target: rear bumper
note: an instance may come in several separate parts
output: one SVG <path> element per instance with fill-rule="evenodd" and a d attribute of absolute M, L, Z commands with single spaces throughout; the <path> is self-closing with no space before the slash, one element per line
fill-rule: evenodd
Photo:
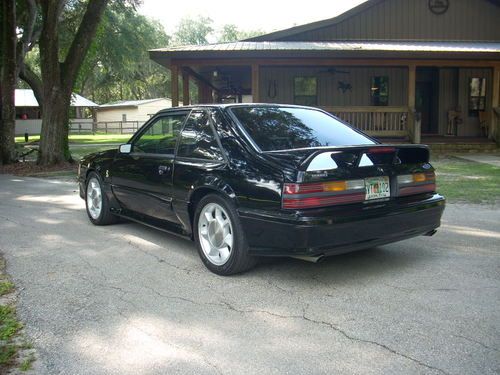
<path fill-rule="evenodd" d="M 252 255 L 267 256 L 307 256 L 332 255 L 359 250 L 394 242 L 429 233 L 439 227 L 441 218 L 445 205 L 445 199 L 437 194 L 423 196 L 403 198 L 391 202 L 338 206 L 340 207 L 296 212 L 273 212 L 239 209 L 240 217 Z"/>

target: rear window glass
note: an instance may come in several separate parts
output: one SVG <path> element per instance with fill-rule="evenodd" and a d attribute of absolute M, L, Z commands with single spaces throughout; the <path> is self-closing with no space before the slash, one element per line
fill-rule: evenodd
<path fill-rule="evenodd" d="M 359 133 L 332 117 L 318 110 L 304 108 L 284 107 L 235 107 L 230 109 L 249 135 L 262 151 L 269 151 L 311 147 L 330 146 L 341 146 L 367 144 L 374 144 L 373 141 Z"/>

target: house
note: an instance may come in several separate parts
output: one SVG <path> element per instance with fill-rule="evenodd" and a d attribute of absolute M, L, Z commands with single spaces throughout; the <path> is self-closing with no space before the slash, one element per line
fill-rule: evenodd
<path fill-rule="evenodd" d="M 335 114 L 368 133 L 378 137 L 396 137 L 416 143 L 437 139 L 441 142 L 453 142 L 457 139 L 500 139 L 499 121 L 495 109 L 500 107 L 500 0 L 370 0 L 336 17 L 267 34 L 238 42 L 197 46 L 168 47 L 150 51 L 150 58 L 172 71 L 172 106 L 178 106 L 180 96 L 189 103 L 189 90 L 179 93 L 179 79 L 183 80 L 183 87 L 188 87 L 191 79 L 198 85 L 199 102 L 203 103 L 231 101 L 240 102 L 249 94 L 253 102 L 302 104 L 316 106 Z"/>
<path fill-rule="evenodd" d="M 29 134 L 40 134 L 41 130 L 41 112 L 39 104 L 32 90 L 28 89 L 15 89 L 15 96 L 16 118 L 15 135 L 22 135 L 26 132 Z M 77 94 L 72 93 L 71 107 L 70 126 L 74 129 L 78 130 L 91 131 L 93 122 L 92 115 L 92 110 L 99 105 Z"/>
<path fill-rule="evenodd" d="M 158 111 L 167 108 L 172 107 L 172 103 L 171 99 L 165 98 L 154 98 L 156 99 L 136 100 L 131 100 L 114 102 L 101 105 L 97 110 L 97 122 L 98 130 L 102 130 L 108 132 L 118 131 L 122 133 L 126 133 L 133 132 Z"/>

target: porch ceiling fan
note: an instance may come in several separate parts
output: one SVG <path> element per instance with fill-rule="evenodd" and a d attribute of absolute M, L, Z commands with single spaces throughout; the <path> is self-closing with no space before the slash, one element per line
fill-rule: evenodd
<path fill-rule="evenodd" d="M 350 74 L 350 71 L 341 70 L 341 69 L 334 67 L 330 67 L 325 70 L 320 72 L 323 73 L 329 73 L 333 75 L 338 74 Z"/>

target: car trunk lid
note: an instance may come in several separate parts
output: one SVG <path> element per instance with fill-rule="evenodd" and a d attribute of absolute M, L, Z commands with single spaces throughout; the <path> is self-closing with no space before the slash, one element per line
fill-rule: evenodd
<path fill-rule="evenodd" d="M 423 145 L 380 145 L 347 146 L 339 147 L 326 147 L 265 152 L 265 157 L 280 165 L 285 176 L 285 182 L 283 186 L 283 207 L 292 209 L 327 206 L 331 205 L 366 202 L 379 202 L 400 196 L 417 194 L 435 191 L 435 180 L 434 171 L 429 162 L 429 149 Z"/>

